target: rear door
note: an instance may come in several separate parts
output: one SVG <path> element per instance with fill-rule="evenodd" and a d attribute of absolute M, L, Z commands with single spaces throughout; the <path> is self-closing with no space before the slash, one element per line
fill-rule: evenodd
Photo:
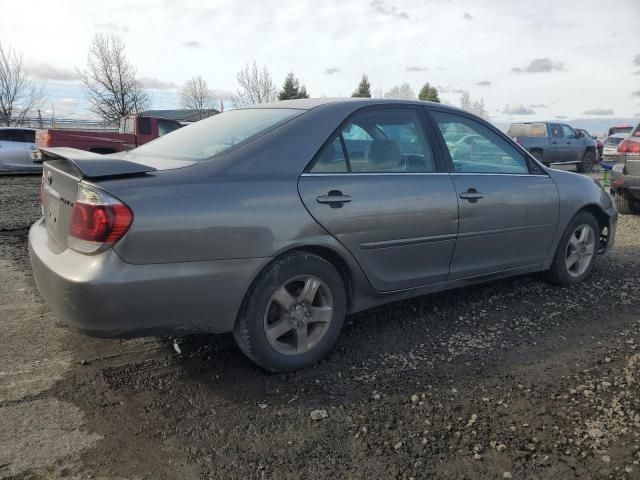
<path fill-rule="evenodd" d="M 451 265 L 450 280 L 468 278 L 521 268 L 539 267 L 549 250 L 558 224 L 559 200 L 555 183 L 543 170 L 538 168 L 493 127 L 469 115 L 431 108 L 431 116 L 441 135 L 440 140 L 449 153 L 449 166 L 459 200 L 459 226 L 458 239 Z M 456 139 L 461 135 L 474 135 L 475 140 L 471 149 L 460 152 L 456 147 Z"/>
<path fill-rule="evenodd" d="M 348 249 L 357 260 L 375 289 L 382 291 L 400 290 L 446 280 L 457 237 L 458 204 L 455 191 L 450 177 L 445 171 L 441 156 L 433 144 L 433 131 L 429 135 L 424 129 L 424 114 L 418 107 L 395 107 L 389 108 L 364 109 L 349 118 L 327 141 L 305 173 L 299 178 L 299 192 L 306 207 L 313 217 Z"/>
<path fill-rule="evenodd" d="M 549 138 L 550 146 L 547 157 L 547 161 L 550 163 L 559 162 L 564 162 L 568 158 L 566 144 L 565 146 L 561 125 L 559 124 L 549 124 Z"/>

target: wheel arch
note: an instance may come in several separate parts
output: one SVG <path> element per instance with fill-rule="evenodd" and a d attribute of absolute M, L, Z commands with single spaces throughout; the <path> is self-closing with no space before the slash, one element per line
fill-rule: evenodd
<path fill-rule="evenodd" d="M 598 253 L 603 253 L 606 248 L 608 239 L 607 235 L 604 232 L 606 228 L 609 231 L 611 219 L 609 215 L 597 204 L 587 204 L 580 209 L 576 214 L 577 215 L 581 212 L 587 212 L 593 215 L 596 219 L 598 223 L 600 230 L 599 234 L 600 238 Z"/>

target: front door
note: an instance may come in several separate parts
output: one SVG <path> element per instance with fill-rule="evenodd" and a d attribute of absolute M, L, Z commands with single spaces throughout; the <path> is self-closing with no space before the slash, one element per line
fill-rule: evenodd
<path fill-rule="evenodd" d="M 458 202 L 451 178 L 444 170 L 442 160 L 435 155 L 429 137 L 425 134 L 422 112 L 412 107 L 394 107 L 363 110 L 350 118 L 325 144 L 299 181 L 299 191 L 304 204 L 315 219 L 350 251 L 359 263 L 374 288 L 380 291 L 389 291 L 410 288 L 445 280 L 449 272 L 449 265 L 454 251 L 458 226 Z"/>
<path fill-rule="evenodd" d="M 459 226 L 458 239 L 452 261 L 449 279 L 460 279 L 495 273 L 503 271 L 540 265 L 550 248 L 557 228 L 559 203 L 556 185 L 543 171 L 536 172 L 522 153 L 497 131 L 470 116 L 435 110 L 431 113 L 450 154 L 452 175 L 459 203 Z M 459 150 L 459 139 L 473 134 L 474 143 L 468 148 Z"/>

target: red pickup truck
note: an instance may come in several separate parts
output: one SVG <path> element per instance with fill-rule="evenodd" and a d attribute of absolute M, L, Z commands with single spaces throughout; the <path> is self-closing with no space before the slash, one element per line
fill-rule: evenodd
<path fill-rule="evenodd" d="M 69 147 L 101 154 L 113 153 L 132 149 L 179 128 L 182 126 L 178 121 L 165 118 L 132 115 L 122 119 L 120 123 L 119 132 L 92 130 L 46 129 L 36 130 L 36 147 Z M 34 157 L 38 156 L 40 152 L 35 152 Z"/>

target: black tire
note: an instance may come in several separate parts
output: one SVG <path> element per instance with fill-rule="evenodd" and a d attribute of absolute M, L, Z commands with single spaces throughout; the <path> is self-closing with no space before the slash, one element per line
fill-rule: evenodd
<path fill-rule="evenodd" d="M 309 367 L 323 358 L 333 346 L 341 330 L 346 312 L 347 296 L 344 281 L 336 268 L 323 258 L 309 252 L 295 251 L 284 255 L 270 263 L 260 274 L 254 282 L 244 300 L 233 333 L 235 339 L 242 352 L 255 363 L 264 369 L 275 372 L 287 372 Z M 333 315 L 323 335 L 316 345 L 304 353 L 285 354 L 278 351 L 269 343 L 265 329 L 265 315 L 272 302 L 272 297 L 277 290 L 291 279 L 307 275 L 311 275 L 320 279 L 329 290 L 332 297 L 333 307 Z"/>
<path fill-rule="evenodd" d="M 546 166 L 548 166 L 548 163 L 544 163 L 543 160 L 543 156 L 541 151 L 539 150 L 534 150 L 530 152 L 531 154 L 538 162 L 542 163 Z"/>
<path fill-rule="evenodd" d="M 615 194 L 614 198 L 616 207 L 620 214 L 629 215 L 633 214 L 637 215 L 640 214 L 640 207 L 638 202 L 628 193 L 619 191 Z"/>
<path fill-rule="evenodd" d="M 577 172 L 582 173 L 590 173 L 593 169 L 595 161 L 595 152 L 588 149 L 583 155 L 582 159 L 580 163 L 576 164 L 576 168 Z"/>
<path fill-rule="evenodd" d="M 600 228 L 597 220 L 590 212 L 582 211 L 577 214 L 569 223 L 559 243 L 552 263 L 550 268 L 546 273 L 546 277 L 549 282 L 557 285 L 565 287 L 582 282 L 588 278 L 595 268 L 600 238 Z M 570 238 L 580 225 L 589 225 L 595 234 L 595 248 L 589 264 L 585 271 L 580 275 L 576 277 L 571 275 L 566 265 L 567 251 Z"/>

